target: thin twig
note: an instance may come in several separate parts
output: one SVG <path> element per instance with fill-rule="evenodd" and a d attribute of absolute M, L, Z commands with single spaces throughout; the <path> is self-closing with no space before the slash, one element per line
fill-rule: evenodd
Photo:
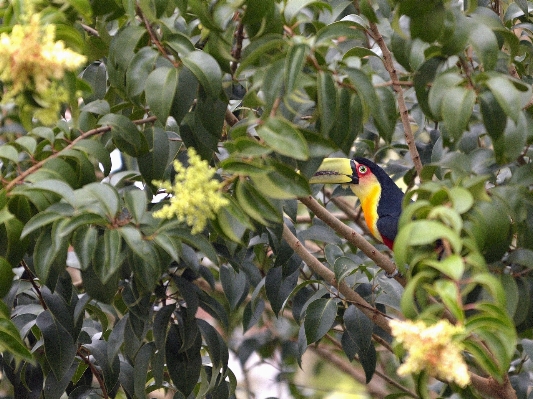
<path fill-rule="evenodd" d="M 29 280 L 36 293 L 40 303 L 43 309 L 46 310 L 47 306 L 45 302 L 39 287 L 35 281 L 35 275 L 24 260 L 21 260 L 20 264 L 22 265 L 25 271 L 28 275 L 29 276 Z"/>
<path fill-rule="evenodd" d="M 234 59 L 231 64 L 231 72 L 232 76 L 234 76 L 241 58 L 242 46 L 244 38 L 244 25 L 241 17 L 237 12 L 236 18 L 238 18 L 238 24 L 237 28 L 235 32 L 235 45 L 233 49 L 231 54 Z"/>
<path fill-rule="evenodd" d="M 81 27 L 88 33 L 93 36 L 98 37 L 100 36 L 98 31 L 95 29 L 85 24 L 81 23 Z"/>
<path fill-rule="evenodd" d="M 80 346 L 77 350 L 77 354 L 82 360 L 90 369 L 93 375 L 96 379 L 99 385 L 102 392 L 103 399 L 108 399 L 109 397 L 104 381 L 100 372 L 90 360 L 89 357 L 90 353 L 86 347 Z M 87 351 L 87 354 L 84 354 L 83 351 Z"/>
<path fill-rule="evenodd" d="M 149 34 L 151 41 L 157 48 L 163 57 L 170 61 L 175 67 L 179 67 L 181 63 L 173 58 L 169 54 L 160 41 L 153 29 L 150 22 L 142 12 L 139 6 L 136 10 L 138 16 L 141 18 Z"/>
<path fill-rule="evenodd" d="M 20 174 L 6 185 L 5 190 L 8 191 L 12 189 L 16 185 L 20 183 L 27 177 L 42 167 L 45 163 L 51 159 L 59 157 L 63 152 L 71 149 L 80 141 L 88 138 L 95 135 L 107 132 L 111 130 L 111 126 L 101 126 L 101 127 L 90 130 L 82 134 L 75 139 L 68 145 L 60 151 L 52 154 L 45 159 L 37 163 Z M 155 122 L 157 119 L 154 115 L 146 118 L 138 120 L 132 122 L 137 125 Z"/>
<path fill-rule="evenodd" d="M 416 145 L 413 132 L 409 120 L 409 113 L 406 104 L 402 85 L 398 84 L 399 80 L 398 76 L 391 53 L 386 44 L 376 24 L 370 21 L 369 27 L 372 36 L 380 48 L 383 56 L 383 63 L 393 82 L 392 87 L 397 95 L 397 101 L 404 130 L 405 139 L 408 146 L 415 169 L 419 177 L 421 177 L 422 165 L 421 160 Z"/>

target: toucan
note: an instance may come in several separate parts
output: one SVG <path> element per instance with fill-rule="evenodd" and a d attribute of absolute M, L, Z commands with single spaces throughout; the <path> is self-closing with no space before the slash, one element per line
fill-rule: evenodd
<path fill-rule="evenodd" d="M 392 250 L 398 230 L 398 224 L 402 209 L 404 193 L 382 168 L 368 159 L 360 157 L 356 157 L 352 159 L 342 158 L 326 158 L 319 167 L 315 174 L 309 181 L 312 183 L 348 185 L 360 201 L 366 223 L 372 235 Z"/>

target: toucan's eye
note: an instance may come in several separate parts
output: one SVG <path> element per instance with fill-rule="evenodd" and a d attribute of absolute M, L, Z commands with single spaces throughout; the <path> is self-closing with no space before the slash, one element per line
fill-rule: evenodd
<path fill-rule="evenodd" d="M 358 168 L 359 173 L 363 174 L 367 173 L 368 169 L 365 165 L 360 165 Z"/>

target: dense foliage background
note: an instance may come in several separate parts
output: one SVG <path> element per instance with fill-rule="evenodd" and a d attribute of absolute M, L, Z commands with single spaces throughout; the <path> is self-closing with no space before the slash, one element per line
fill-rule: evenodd
<path fill-rule="evenodd" d="M 145 397 L 161 390 L 177 398 L 254 397 L 244 389 L 236 390 L 237 379 L 227 363 L 232 351 L 243 365 L 253 353 L 280 366 L 279 380 L 288 383 L 292 397 L 319 397 L 294 380 L 306 350 L 367 386 L 360 397 L 467 397 L 532 398 L 533 344 L 533 169 L 530 146 L 533 140 L 532 71 L 533 5 L 528 1 L 381 0 L 77 0 L 1 1 L 0 75 L 3 84 L 0 213 L 0 335 L 2 376 L 16 398 L 103 397 Z M 370 237 L 350 192 L 336 187 L 309 187 L 308 179 L 327 155 L 366 156 L 381 164 L 409 192 L 393 254 Z M 460 340 L 472 383 L 465 388 L 432 378 L 423 370 L 401 379 L 396 373 L 404 353 L 391 339 L 389 317 L 434 323 L 441 318 L 465 327 Z M 198 235 L 186 222 L 152 216 L 169 198 L 153 181 L 172 180 L 174 158 L 187 165 L 187 148 L 192 148 L 215 169 L 227 203 Z M 30 54 L 30 35 L 20 36 L 20 26 L 55 26 L 55 38 L 87 59 L 77 71 L 72 64 L 49 78 L 51 83 L 39 86 L 41 69 L 13 72 L 21 56 L 45 57 L 39 49 Z M 440 238 L 445 254 L 439 261 L 433 247 Z M 384 276 L 395 269 L 392 258 L 403 274 L 392 280 Z M 112 164 L 110 153 L 119 149 L 121 162 Z"/>

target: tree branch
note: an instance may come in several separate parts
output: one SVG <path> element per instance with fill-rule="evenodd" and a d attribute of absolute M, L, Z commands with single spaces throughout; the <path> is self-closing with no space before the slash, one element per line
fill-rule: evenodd
<path fill-rule="evenodd" d="M 393 275 L 397 269 L 395 264 L 385 255 L 380 252 L 361 235 L 351 228 L 336 218 L 326 209 L 316 201 L 312 196 L 299 198 L 299 200 L 311 210 L 314 214 L 347 240 L 360 249 L 381 268 L 389 275 Z M 404 287 L 406 284 L 406 279 L 402 276 L 398 275 L 394 278 Z"/>
<path fill-rule="evenodd" d="M 61 150 L 57 152 L 52 154 L 46 158 L 30 167 L 15 178 L 6 185 L 5 190 L 8 191 L 12 189 L 16 185 L 23 182 L 24 179 L 42 167 L 46 162 L 59 156 L 65 151 L 71 149 L 80 141 L 88 138 L 95 135 L 107 132 L 111 130 L 111 126 L 101 126 L 101 127 L 87 131 L 88 132 L 83 133 L 71 142 L 71 143 Z M 154 122 L 158 119 L 154 116 L 152 116 L 139 120 L 132 121 L 137 125 Z"/>
<path fill-rule="evenodd" d="M 390 334 L 390 329 L 387 318 L 383 314 L 373 307 L 367 302 L 343 281 L 339 282 L 336 280 L 333 272 L 325 266 L 316 258 L 311 254 L 290 230 L 285 224 L 283 227 L 283 238 L 289 245 L 300 257 L 314 273 L 323 278 L 329 284 L 337 288 L 340 293 L 350 302 L 357 306 L 365 315 L 377 325 Z"/>
<path fill-rule="evenodd" d="M 418 176 L 421 176 L 422 166 L 421 160 L 415 144 L 414 134 L 413 134 L 409 120 L 409 112 L 406 105 L 402 85 L 398 84 L 399 80 L 397 72 L 394 65 L 392 55 L 385 42 L 375 23 L 370 22 L 370 29 L 372 36 L 380 48 L 383 55 L 383 62 L 385 67 L 391 78 L 393 90 L 397 93 L 397 100 L 405 136 L 406 142 Z"/>

